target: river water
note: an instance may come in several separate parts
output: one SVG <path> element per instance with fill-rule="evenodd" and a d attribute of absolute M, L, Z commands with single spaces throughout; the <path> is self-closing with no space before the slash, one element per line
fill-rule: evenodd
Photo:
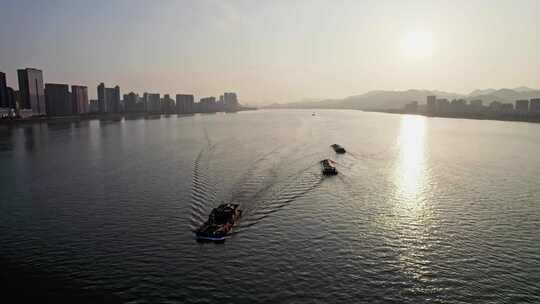
<path fill-rule="evenodd" d="M 304 110 L 263 110 L 250 112 L 114 121 L 96 120 L 73 123 L 48 123 L 0 128 L 0 256 L 4 265 L 3 279 L 25 297 L 93 299 L 97 302 L 162 303 L 431 303 L 540 303 L 540 124 L 436 118 L 351 111 L 316 110 L 316 115 Z M 245 213 L 234 234 L 223 244 L 201 244 L 194 241 L 192 231 L 205 220 L 211 208 L 225 202 L 238 202 Z M 325 158 L 335 159 L 339 176 L 323 178 L 318 161 Z M 329 144 L 341 143 L 349 153 L 336 156 Z"/>

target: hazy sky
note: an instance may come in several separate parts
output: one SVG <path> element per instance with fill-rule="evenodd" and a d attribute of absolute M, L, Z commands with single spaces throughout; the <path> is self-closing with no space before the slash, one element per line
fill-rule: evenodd
<path fill-rule="evenodd" d="M 242 102 L 259 103 L 294 101 L 306 98 L 325 98 L 342 97 L 379 89 L 435 89 L 466 93 L 478 88 L 497 88 L 522 86 L 540 88 L 540 0 L 396 1 L 328 1 L 296 1 L 292 0 L 252 1 L 200 0 L 194 1 L 118 0 L 94 1 L 0 0 L 0 70 L 6 72 L 10 86 L 17 87 L 16 68 L 34 67 L 44 69 L 45 82 L 53 82 L 88 85 L 91 97 L 96 95 L 96 85 L 102 81 L 109 85 L 120 85 L 122 92 L 194 93 L 196 97 L 218 95 L 224 91 L 237 91 Z"/>

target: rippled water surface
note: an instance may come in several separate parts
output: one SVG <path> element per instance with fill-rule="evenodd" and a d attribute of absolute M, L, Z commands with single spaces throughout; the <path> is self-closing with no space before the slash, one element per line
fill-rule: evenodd
<path fill-rule="evenodd" d="M 39 124 L 15 127 L 0 127 L 0 256 L 16 274 L 20 268 L 32 272 L 35 281 L 70 282 L 69 293 L 91 292 L 95 295 L 108 295 L 121 302 L 144 303 L 170 302 L 189 303 L 241 302 L 246 303 L 355 303 L 540 303 L 540 124 L 432 118 L 346 111 L 295 111 L 276 110 L 239 113 L 115 121 L 94 121 L 66 124 Z M 193 240 L 192 230 L 205 220 L 212 207 L 230 201 L 239 203 L 245 213 L 239 226 L 225 244 L 199 244 Z M 319 159 L 334 158 L 340 175 L 326 178 L 320 174 Z M 349 153 L 337 156 L 328 145 L 340 142 Z"/>

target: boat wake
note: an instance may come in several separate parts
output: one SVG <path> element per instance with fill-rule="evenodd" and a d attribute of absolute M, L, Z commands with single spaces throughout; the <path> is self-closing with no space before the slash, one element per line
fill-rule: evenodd
<path fill-rule="evenodd" d="M 191 212 L 190 227 L 193 232 L 202 223 L 206 220 L 206 216 L 216 200 L 216 193 L 212 191 L 209 182 L 207 173 L 208 171 L 207 150 L 201 150 L 194 162 L 193 167 L 192 187 L 190 201 L 191 199 Z"/>
<path fill-rule="evenodd" d="M 318 163 L 306 168 L 290 176 L 279 183 L 274 184 L 270 187 L 266 188 L 262 194 L 258 196 L 254 196 L 253 202 L 245 207 L 245 216 L 240 225 L 240 231 L 256 224 L 265 218 L 278 211 L 319 186 L 324 179 L 320 172 Z"/>
<path fill-rule="evenodd" d="M 289 165 L 299 163 L 287 161 L 288 155 L 283 155 L 284 151 L 278 148 L 264 154 L 251 162 L 236 181 L 227 189 L 220 189 L 214 179 L 220 180 L 213 171 L 214 167 L 210 165 L 214 152 L 210 147 L 215 148 L 215 144 L 211 146 L 210 145 L 199 153 L 193 164 L 193 180 L 191 194 L 191 211 L 190 228 L 193 232 L 205 221 L 212 208 L 220 204 L 232 202 L 239 205 L 243 212 L 242 220 L 235 232 L 239 232 L 255 224 L 293 202 L 300 197 L 319 186 L 323 179 L 318 162 L 310 162 L 299 166 L 304 166 L 291 174 Z M 227 174 L 221 170 L 217 170 L 221 174 Z M 221 168 L 227 168 L 222 163 Z"/>

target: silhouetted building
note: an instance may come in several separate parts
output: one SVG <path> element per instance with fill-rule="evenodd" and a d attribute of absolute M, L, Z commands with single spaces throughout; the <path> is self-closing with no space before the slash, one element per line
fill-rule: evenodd
<path fill-rule="evenodd" d="M 7 87 L 7 93 L 8 107 L 11 109 L 18 110 L 18 104 L 20 103 L 19 96 L 20 95 L 18 91 L 13 90 L 11 87 Z"/>
<path fill-rule="evenodd" d="M 0 107 L 3 108 L 9 108 L 8 98 L 7 83 L 6 77 L 5 73 L 1 72 L 0 73 Z"/>
<path fill-rule="evenodd" d="M 33 115 L 43 115 L 47 114 L 44 89 L 43 82 L 43 74 L 41 70 L 30 68 L 24 69 L 18 69 L 18 76 L 20 100 L 20 108 L 25 109 L 32 109 Z"/>
<path fill-rule="evenodd" d="M 427 105 L 427 109 L 426 109 L 428 113 L 435 113 L 436 111 L 436 96 L 427 96 L 426 105 Z"/>
<path fill-rule="evenodd" d="M 530 100 L 530 106 L 529 110 L 531 114 L 538 115 L 540 114 L 540 98 L 535 98 Z"/>
<path fill-rule="evenodd" d="M 161 113 L 161 109 L 160 94 L 158 93 L 145 93 L 146 105 L 146 110 L 147 112 L 156 113 Z"/>
<path fill-rule="evenodd" d="M 162 103 L 161 108 L 162 106 L 162 112 L 169 114 L 175 113 L 176 111 L 175 107 L 175 103 L 173 99 L 171 99 L 169 94 L 165 94 L 161 102 Z"/>
<path fill-rule="evenodd" d="M 114 88 L 107 88 L 106 87 L 105 92 L 107 107 L 109 113 L 119 113 L 121 109 L 120 106 L 120 90 L 119 86 L 115 86 Z"/>
<path fill-rule="evenodd" d="M 205 113 L 216 112 L 216 98 L 214 97 L 204 97 L 206 98 L 201 98 L 198 104 L 197 105 L 197 112 Z"/>
<path fill-rule="evenodd" d="M 234 111 L 238 110 L 239 106 L 239 104 L 236 93 L 228 92 L 230 93 L 224 93 L 224 102 L 225 110 L 228 111 Z"/>
<path fill-rule="evenodd" d="M 139 95 L 133 92 L 128 93 L 130 94 L 124 94 L 123 98 L 126 112 L 142 112 L 146 109 L 144 109 L 144 104 L 141 102 L 139 102 Z"/>
<path fill-rule="evenodd" d="M 45 86 L 45 90 L 47 111 L 47 115 L 51 116 L 60 115 L 69 115 L 73 114 L 73 106 L 69 90 L 69 86 L 66 84 L 58 84 L 46 83 Z"/>
<path fill-rule="evenodd" d="M 517 100 L 515 103 L 515 109 L 517 113 L 521 114 L 525 114 L 529 112 L 529 101 L 527 100 Z"/>
<path fill-rule="evenodd" d="M 142 101 L 144 105 L 144 111 L 147 112 L 149 107 L 148 106 L 148 97 L 149 93 L 145 92 L 144 92 L 142 97 Z"/>
<path fill-rule="evenodd" d="M 105 113 L 107 112 L 106 103 L 107 105 L 106 100 L 105 87 L 104 83 L 100 83 L 97 88 L 98 112 Z"/>
<path fill-rule="evenodd" d="M 99 101 L 96 99 L 92 99 L 94 100 L 90 100 L 89 107 L 89 112 L 92 113 L 98 113 L 100 112 Z"/>
<path fill-rule="evenodd" d="M 120 100 L 120 89 L 118 85 L 113 88 L 107 88 L 104 83 L 100 83 L 97 88 L 97 92 L 99 108 L 99 112 L 104 113 L 117 113 L 121 111 Z"/>
<path fill-rule="evenodd" d="M 71 93 L 73 108 L 73 113 L 76 114 L 85 114 L 89 112 L 88 90 L 86 86 L 72 85 L 71 89 Z"/>
<path fill-rule="evenodd" d="M 181 94 L 177 94 L 176 97 L 176 103 L 177 113 L 180 114 L 190 114 L 194 113 L 194 97 L 193 95 Z"/>

